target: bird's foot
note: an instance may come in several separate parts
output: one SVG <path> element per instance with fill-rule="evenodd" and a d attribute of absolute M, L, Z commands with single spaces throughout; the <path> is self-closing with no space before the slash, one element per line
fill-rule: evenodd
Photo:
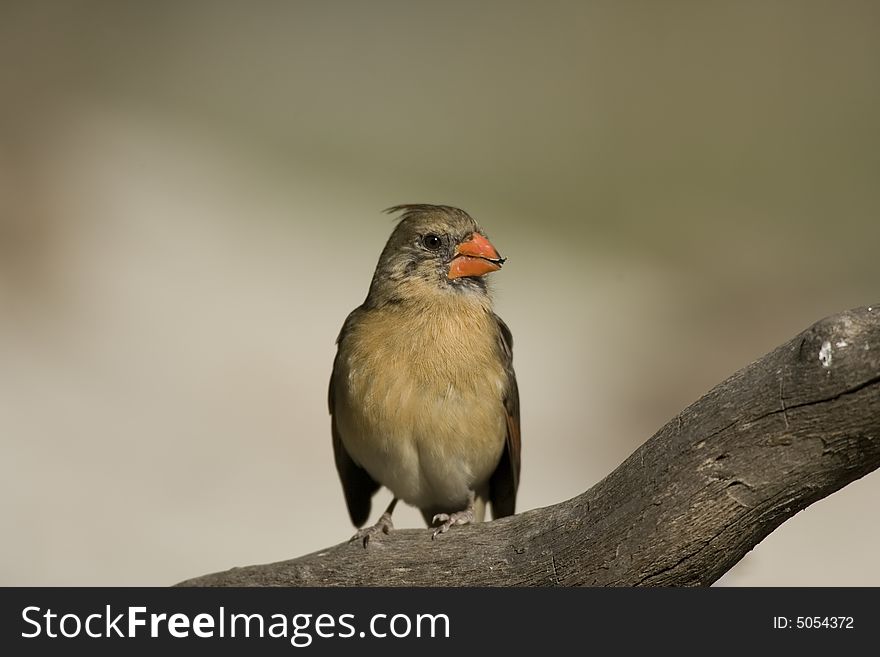
<path fill-rule="evenodd" d="M 373 537 L 377 537 L 383 534 L 387 534 L 394 528 L 390 512 L 385 512 L 375 524 L 369 527 L 361 529 L 348 541 L 353 542 L 358 541 L 362 542 L 364 548 L 366 548 Z"/>
<path fill-rule="evenodd" d="M 467 509 L 450 514 L 442 513 L 436 514 L 433 518 L 433 524 L 442 523 L 434 529 L 432 536 L 432 541 L 439 534 L 446 533 L 451 526 L 467 524 L 474 522 L 475 518 L 474 509 L 471 503 Z"/>

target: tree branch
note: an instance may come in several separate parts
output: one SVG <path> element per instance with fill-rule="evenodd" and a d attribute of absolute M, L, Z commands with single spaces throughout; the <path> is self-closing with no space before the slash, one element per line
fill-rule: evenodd
<path fill-rule="evenodd" d="M 489 523 L 457 528 L 432 542 L 428 530 L 398 530 L 365 548 L 356 543 L 345 543 L 291 560 L 230 570 L 187 580 L 180 586 L 326 586 L 349 585 L 414 586 L 624 585 L 708 585 L 718 579 L 776 527 L 799 511 L 880 466 L 880 306 L 854 309 L 825 319 L 727 379 L 674 418 L 601 482 L 571 500 Z"/>

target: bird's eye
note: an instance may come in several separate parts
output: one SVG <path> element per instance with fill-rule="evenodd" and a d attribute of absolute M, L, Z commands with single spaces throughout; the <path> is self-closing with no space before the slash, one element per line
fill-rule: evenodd
<path fill-rule="evenodd" d="M 425 247 L 430 250 L 435 250 L 439 249 L 442 243 L 441 239 L 439 236 L 432 234 L 428 234 L 423 237 L 422 241 Z"/>

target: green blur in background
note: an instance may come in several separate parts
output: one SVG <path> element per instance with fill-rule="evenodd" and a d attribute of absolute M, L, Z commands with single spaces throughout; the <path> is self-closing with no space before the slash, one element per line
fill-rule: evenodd
<path fill-rule="evenodd" d="M 448 203 L 472 212 L 510 262 L 494 278 L 498 312 L 514 330 L 524 438 L 520 510 L 548 505 L 578 494 L 602 478 L 659 427 L 716 383 L 825 315 L 880 301 L 878 266 L 880 239 L 880 4 L 873 2 L 369 2 L 80 2 L 5 2 L 0 9 L 0 553 L 0 585 L 161 585 L 231 566 L 285 559 L 339 542 L 352 534 L 332 460 L 326 394 L 336 335 L 346 314 L 363 300 L 378 254 L 394 224 L 380 210 L 408 201 Z M 729 585 L 880 585 L 880 531 L 873 522 L 880 481 L 875 473 L 818 503 L 782 526 L 721 581 Z M 407 509 L 397 526 L 420 526 L 419 514 Z"/>

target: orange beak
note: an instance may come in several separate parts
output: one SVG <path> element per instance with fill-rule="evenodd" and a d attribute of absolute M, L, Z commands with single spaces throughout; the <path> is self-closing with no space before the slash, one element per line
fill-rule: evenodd
<path fill-rule="evenodd" d="M 471 239 L 460 244 L 456 247 L 455 256 L 450 265 L 447 275 L 448 279 L 453 279 L 461 277 L 477 277 L 501 269 L 505 259 L 500 257 L 497 251 L 487 238 L 479 233 L 475 232 Z"/>

